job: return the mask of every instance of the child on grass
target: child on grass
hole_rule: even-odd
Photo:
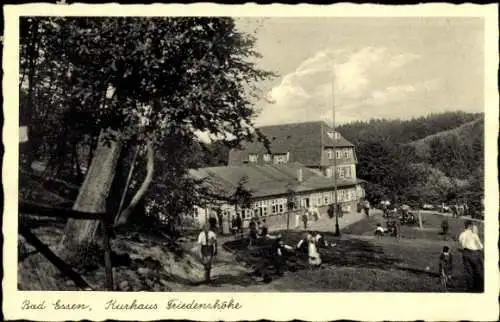
[[[439,273],[441,277],[441,278],[445,278],[447,280],[451,279],[452,273],[453,263],[453,259],[452,255],[448,246],[444,246],[439,258]]]

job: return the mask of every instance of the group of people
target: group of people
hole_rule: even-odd
[[[301,240],[293,247],[284,243],[281,235],[270,235],[265,218],[261,222],[253,218],[249,224],[249,246],[255,245],[258,238],[264,238],[274,240],[271,249],[271,255],[276,271],[279,275],[283,274],[287,256],[287,253],[303,250],[307,253],[308,261],[311,268],[318,267],[322,264],[322,258],[319,249],[321,247],[333,247],[337,244],[326,241],[319,233],[306,232]],[[484,288],[483,244],[480,239],[477,225],[468,219],[465,223],[465,228],[458,238],[458,249],[462,256],[466,286],[468,291],[477,292],[482,292]],[[210,283],[210,274],[213,260],[217,253],[218,246],[214,226],[209,223],[204,228],[198,237],[198,242],[201,248],[201,256],[205,271],[205,280]],[[449,247],[444,246],[439,257],[439,272],[441,280],[446,288],[447,283],[451,280],[453,269],[453,256]],[[378,223],[375,234],[380,236],[388,232]]]
[[[306,232],[303,238],[299,241],[295,247],[285,244],[281,235],[270,235],[264,218],[262,224],[258,226],[260,233],[258,231],[256,222],[252,219],[249,225],[249,245],[255,245],[257,238],[265,238],[273,240],[270,254],[277,274],[282,276],[288,253],[302,250],[307,253],[308,261],[311,268],[319,267],[322,263],[322,259],[319,249],[321,247],[333,247],[337,244],[325,240],[323,236],[318,233]],[[213,262],[218,250],[217,237],[216,233],[212,230],[212,226],[208,222],[198,236],[198,243],[200,247],[201,260],[205,271],[205,280],[207,283],[211,281],[211,271]]]
[[[318,233],[306,232],[303,238],[299,241],[295,247],[285,244],[281,236],[277,237],[271,248],[271,256],[274,263],[274,266],[278,275],[282,275],[284,270],[287,256],[287,253],[294,253],[297,251],[303,251],[307,254],[309,267],[313,269],[321,266],[322,262],[321,254],[319,250],[320,247],[336,247],[335,243],[326,241],[323,236]]]
[[[473,222],[469,220],[465,222],[465,230],[459,235],[458,242],[458,250],[462,255],[462,259],[467,290],[473,292],[482,292],[484,288],[484,275],[483,252],[483,245],[480,239],[477,226]],[[444,287],[447,288],[447,283],[451,280],[453,271],[453,256],[449,247],[448,246],[444,246],[439,258],[439,267],[440,277]]]

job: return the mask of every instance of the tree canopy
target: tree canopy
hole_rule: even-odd
[[[165,205],[176,211],[186,207],[192,199],[194,186],[185,176],[187,168],[199,166],[199,141],[197,133],[204,132],[216,138],[221,146],[236,146],[253,134],[255,111],[253,105],[260,93],[257,86],[259,81],[275,76],[272,72],[258,68],[256,62],[260,56],[254,49],[255,37],[238,30],[233,19],[226,17],[28,17],[21,19],[20,52],[21,110],[30,121],[30,135],[36,158],[45,160],[61,175],[66,168],[73,177],[75,167],[79,169],[89,165],[96,150],[98,137],[105,129],[108,139],[141,142],[148,140],[153,142],[156,151],[155,158],[157,165],[150,195],[168,200]],[[139,169],[137,177],[144,171]]]

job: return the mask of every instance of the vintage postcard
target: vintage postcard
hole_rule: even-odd
[[[6,319],[53,320],[149,320],[162,319],[221,320],[468,320],[494,320],[498,313],[498,172],[496,163],[498,126],[498,6],[433,4],[401,6],[339,4],[335,5],[136,5],[35,4],[4,6],[5,32],[3,40],[4,154],[2,180],[5,196],[3,219],[4,254],[3,309]]]

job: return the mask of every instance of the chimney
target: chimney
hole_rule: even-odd
[[[303,173],[302,168],[298,168],[297,171],[297,178],[298,182],[302,182],[303,180]]]

